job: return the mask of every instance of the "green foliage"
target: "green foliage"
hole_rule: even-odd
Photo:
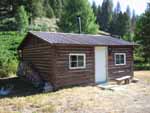
[[[28,12],[29,12],[31,17],[33,18],[45,16],[44,6],[43,3],[44,5],[44,0],[27,0],[27,4],[26,5]]]
[[[129,6],[127,6],[126,11],[126,12],[130,19],[131,15],[131,11]]]
[[[0,77],[6,77],[10,75],[11,74],[15,74],[16,72],[17,67],[18,63],[17,56],[17,48],[22,40],[23,36],[24,35],[18,35],[18,33],[14,32],[0,32],[0,50],[1,48],[0,55]]]
[[[136,18],[135,10],[132,11],[131,26],[131,32],[134,32],[136,27],[136,22],[137,16]]]
[[[113,10],[112,12],[113,5],[112,0],[104,0],[102,4],[102,6],[100,16],[100,20],[98,20],[98,22],[100,25],[101,30],[103,30],[107,32],[109,30],[111,19],[112,21],[112,16]]]
[[[140,17],[139,18],[137,22],[135,34],[135,36],[134,40],[138,42],[139,42],[140,45],[141,43],[143,54],[141,55],[145,58],[145,62],[150,63],[150,30],[149,32],[150,26],[150,10],[148,10]]]
[[[121,8],[120,3],[118,0],[117,5],[114,12],[115,14],[119,14],[121,12]]]
[[[15,18],[5,18],[7,19],[2,19],[0,23],[0,31],[6,31],[13,30],[11,31],[17,30],[16,27],[17,29]]]
[[[28,22],[29,24],[28,19],[28,17],[26,12],[24,8],[24,6],[20,6],[17,10],[16,17],[15,18],[16,20],[17,30],[22,33],[26,32],[28,28]]]
[[[51,7],[53,8],[55,16],[57,17],[55,18],[60,18],[62,13],[63,5],[63,4],[62,0],[49,0],[50,4],[51,2]]]
[[[150,70],[150,64],[148,63],[137,63],[139,64],[135,64],[134,67],[135,70]]]
[[[98,9],[96,5],[95,1],[93,1],[92,6],[93,11],[95,16],[97,16],[97,13]]]
[[[111,23],[109,31],[111,31],[109,32],[115,35],[121,36],[122,37],[128,33],[129,33],[130,27],[130,20],[128,15],[126,14],[128,13],[124,13],[120,12],[119,14],[114,14],[113,19]]]
[[[44,0],[44,9],[46,13],[46,16],[50,18],[54,17],[54,12],[50,4],[49,0]]]
[[[66,32],[77,32],[75,33],[79,32],[79,28],[77,18],[79,16],[81,17],[81,21],[82,31],[84,33],[93,33],[93,34],[97,32],[98,31],[98,27],[95,23],[96,19],[93,12],[91,7],[88,1],[86,0],[66,0],[66,4],[64,8],[64,11],[61,18],[60,17],[59,26],[61,31]]]
[[[122,38],[127,41],[133,42],[134,38],[134,33],[132,32],[130,33],[125,34]]]

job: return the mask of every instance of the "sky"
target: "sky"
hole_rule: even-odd
[[[134,8],[136,14],[139,15],[143,13],[144,13],[145,10],[147,6],[148,1],[150,4],[150,0],[117,0],[113,0],[114,7],[115,7],[118,1],[120,2],[121,7],[122,11],[125,11],[127,6],[129,5],[131,9],[131,12]],[[102,4],[103,0],[93,0],[89,0],[92,5],[92,2],[95,1],[95,2],[97,5]]]

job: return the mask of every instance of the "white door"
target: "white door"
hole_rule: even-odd
[[[107,47],[95,47],[95,82],[98,83],[102,83],[106,82],[107,78]]]

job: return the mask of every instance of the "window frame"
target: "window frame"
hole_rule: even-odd
[[[79,53],[70,53],[69,56],[69,69],[85,69],[86,67],[86,54],[81,53],[83,54]],[[77,56],[77,62],[76,60],[77,64],[77,67],[71,67],[71,62],[72,64],[71,57],[72,56]],[[78,62],[78,56],[83,56],[83,66],[80,66],[79,68],[78,64],[79,60]]]
[[[126,65],[126,53],[116,53],[114,54],[115,60],[115,65],[117,66],[122,65]],[[118,64],[116,63],[117,59],[116,60],[117,56],[116,58],[117,55],[123,55],[124,57],[124,63],[120,63]]]

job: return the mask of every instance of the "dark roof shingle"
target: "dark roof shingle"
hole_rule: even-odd
[[[101,35],[97,35],[81,34],[66,33],[50,32],[29,32],[32,34],[50,43],[51,44],[72,44],[87,45],[133,45],[135,44],[124,40],[115,38],[110,36]]]
[[[131,46],[135,45],[135,44],[124,40],[115,38],[111,36],[99,35],[82,34],[65,33],[51,32],[42,32],[32,31],[28,33],[31,34],[51,44],[61,44],[78,45],[83,45],[100,46]]]

